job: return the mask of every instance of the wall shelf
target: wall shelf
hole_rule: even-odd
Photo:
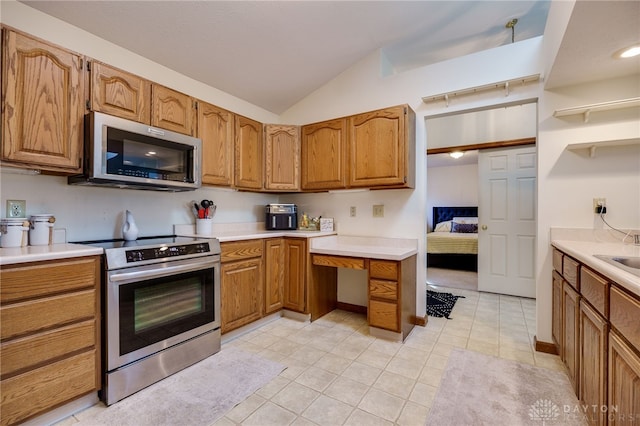
[[[428,96],[422,98],[424,103],[434,102],[444,100],[448,108],[449,102],[453,97],[459,96],[470,95],[491,90],[505,90],[505,96],[509,96],[509,90],[516,85],[521,85],[523,86],[528,83],[536,82],[540,80],[540,74],[536,74],[528,76],[512,79],[475,87]]]
[[[588,151],[589,157],[594,158],[596,153],[596,149],[600,147],[614,147],[632,145],[640,145],[640,138],[632,138],[628,139],[599,141],[583,143],[568,144],[566,148],[567,150],[576,152],[584,150]]]
[[[555,118],[582,114],[584,122],[588,122],[591,113],[596,112],[629,108],[636,107],[640,107],[640,97],[626,99],[592,104],[569,108],[555,110],[553,114]]]

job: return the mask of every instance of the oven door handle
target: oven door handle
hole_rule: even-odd
[[[120,273],[116,273],[109,276],[110,282],[116,283],[120,283],[136,281],[140,281],[146,279],[152,279],[180,273],[189,272],[211,268],[215,266],[215,264],[211,265],[207,265],[202,263],[191,263],[191,264],[172,266],[166,266],[143,271],[139,271]]]

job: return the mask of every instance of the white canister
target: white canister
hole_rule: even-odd
[[[8,218],[0,220],[0,231],[1,235],[0,240],[0,246],[4,248],[7,247],[21,247],[27,245],[27,234],[29,230],[29,222],[24,218]]]
[[[29,245],[35,246],[38,245],[48,245],[52,244],[53,230],[55,219],[53,215],[49,214],[39,214],[35,215],[31,215],[30,218]]]
[[[196,235],[207,236],[209,237],[213,236],[213,219],[202,218],[198,218],[196,221]]]

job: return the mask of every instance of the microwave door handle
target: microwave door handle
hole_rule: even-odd
[[[150,279],[164,277],[169,275],[206,269],[202,263],[196,263],[192,264],[175,266],[168,266],[149,270],[119,273],[113,274],[109,276],[109,280],[114,283],[122,283],[140,281],[146,279]]]
[[[288,218],[288,227],[291,228],[292,226],[292,218],[290,215]]]
[[[275,229],[276,227],[276,217],[274,214],[272,217],[272,228]]]

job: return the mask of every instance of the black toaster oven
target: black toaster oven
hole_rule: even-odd
[[[297,206],[294,204],[268,204],[265,208],[266,215],[265,220],[265,226],[267,230],[293,230],[297,229]]]

